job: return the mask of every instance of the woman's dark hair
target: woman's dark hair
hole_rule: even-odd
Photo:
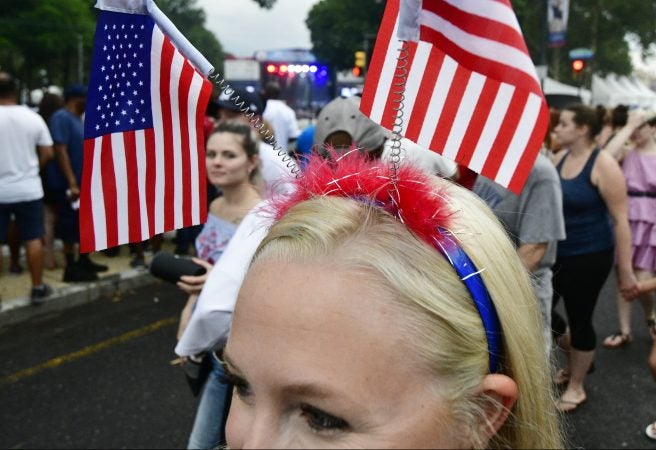
[[[40,103],[39,102],[38,111],[43,118],[46,123],[49,123],[50,118],[54,112],[64,106],[64,102],[63,97],[59,95],[54,93],[48,92],[44,93]]]
[[[588,138],[592,140],[602,129],[604,118],[604,114],[602,111],[580,104],[573,104],[566,107],[564,110],[572,112],[574,115],[573,120],[576,125],[581,126],[588,126]]]
[[[624,105],[618,105],[612,110],[611,117],[611,124],[613,128],[619,128],[625,126],[627,122],[628,118],[628,106]]]
[[[210,136],[216,133],[220,133],[222,132],[235,134],[241,137],[242,139],[241,143],[248,157],[250,158],[259,154],[259,142],[257,132],[246,123],[236,120],[226,120],[220,122],[213,130]]]

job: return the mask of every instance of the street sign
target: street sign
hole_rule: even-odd
[[[569,51],[569,59],[580,59],[584,60],[586,59],[590,59],[594,57],[594,53],[591,49],[585,48],[576,48]]]

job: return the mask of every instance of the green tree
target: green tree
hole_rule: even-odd
[[[352,68],[354,61],[354,52],[360,50],[371,50],[384,10],[384,3],[379,0],[323,0],[312,7],[306,20],[306,25],[310,31],[313,50],[318,59],[330,65],[333,69],[338,70]]]
[[[628,3],[624,0],[571,0],[570,5],[568,30],[566,38],[566,46],[559,49],[548,49],[545,54],[552,77],[570,81],[572,77],[568,55],[570,49],[583,47],[592,49],[595,53],[594,59],[588,63],[589,72],[628,74],[633,70],[629,55],[629,47],[625,37],[632,35],[644,49],[648,49],[650,43],[656,42],[656,0],[642,0]],[[539,64],[542,59],[546,35],[545,26],[546,0],[511,0],[526,39],[528,47],[534,61]]]

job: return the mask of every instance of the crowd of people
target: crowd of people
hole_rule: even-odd
[[[359,112],[359,97],[337,98],[323,107],[313,124],[303,130],[281,96],[280,86],[271,82],[261,91],[224,91],[211,102],[205,125],[209,215],[206,224],[177,233],[183,254],[192,242],[194,261],[206,269],[204,276],[182,276],[177,285],[189,298],[181,313],[176,350],[184,368],[205,367],[201,397],[188,448],[357,446],[557,448],[566,445],[559,418],[586,403],[585,378],[593,369],[597,341],[592,318],[601,289],[613,268],[617,273],[619,331],[602,341],[609,350],[631,343],[630,315],[634,299],[638,299],[655,343],[648,362],[656,380],[656,113],[619,107],[612,110],[573,105],[552,113],[552,125],[522,192],[518,196],[499,185],[405,139],[400,139],[401,155],[395,155],[395,137]],[[83,86],[70,86],[61,100],[45,95],[38,114],[16,104],[15,80],[0,73],[0,141],[9,164],[0,169],[0,241],[23,241],[32,278],[32,302],[41,304],[51,291],[42,279],[43,266],[54,267],[53,239],[62,239],[65,259],[64,281],[88,281],[107,268],[78,253],[77,211],[82,159],[82,117],[85,93]],[[143,245],[135,246],[135,262],[143,264]],[[656,440],[656,422],[645,433]]]

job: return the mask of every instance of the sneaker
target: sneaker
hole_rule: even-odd
[[[81,282],[94,281],[98,280],[98,275],[94,272],[78,265],[74,264],[66,267],[64,272],[63,279],[64,282]]]
[[[18,275],[22,274],[24,269],[23,268],[20,264],[11,264],[9,268],[9,270],[10,274],[17,275]]]
[[[53,292],[51,287],[46,284],[40,284],[42,285],[32,287],[31,294],[30,299],[31,297],[31,304],[37,306],[41,305],[46,302],[46,297],[50,296]]]
[[[133,268],[140,268],[138,267],[146,268],[147,266],[144,259],[145,258],[134,256],[130,262],[130,266]]]
[[[90,258],[86,257],[87,258],[79,258],[77,265],[82,268],[89,271],[94,272],[104,272],[109,269],[107,265],[104,265],[93,262]]]

